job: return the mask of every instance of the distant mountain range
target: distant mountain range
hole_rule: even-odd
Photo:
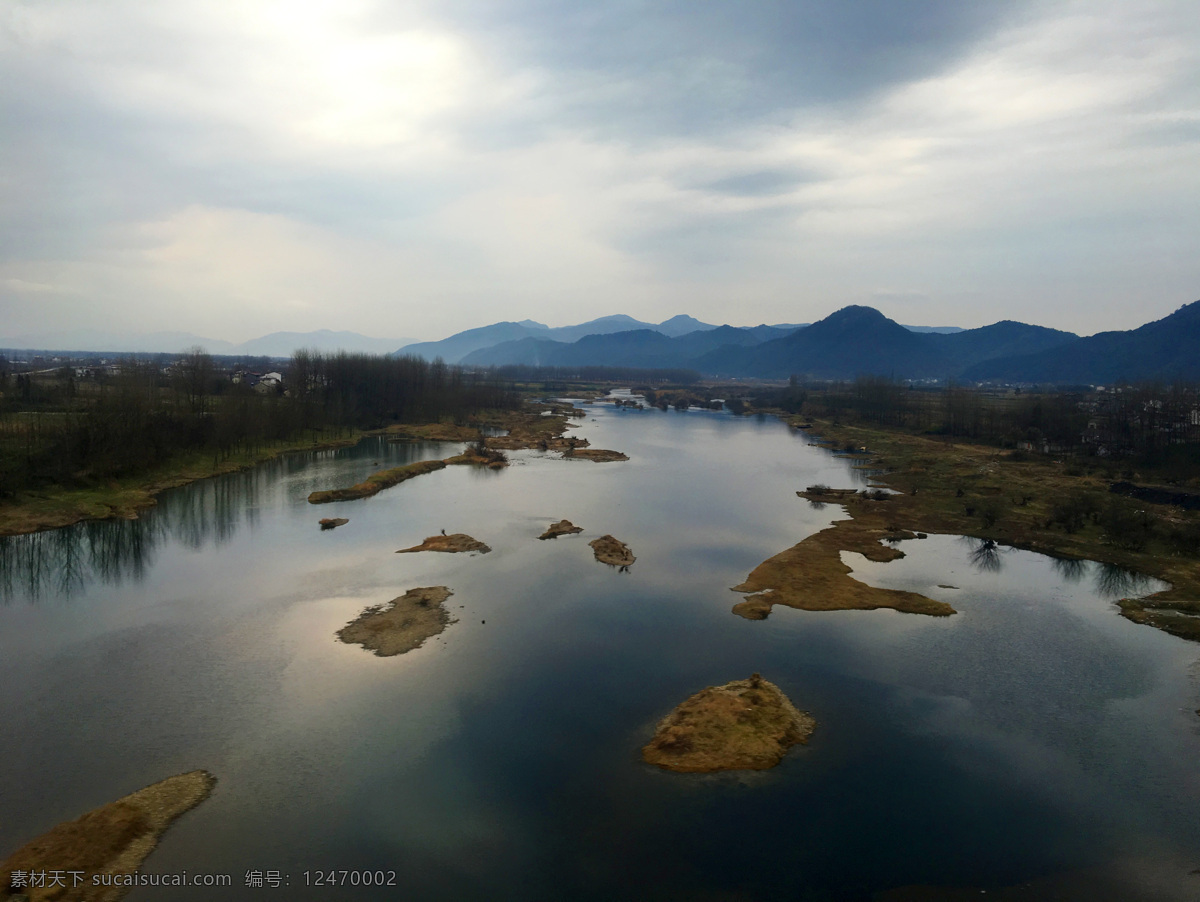
[[[459,358],[464,365],[482,366],[515,364],[549,366],[681,367],[695,369],[708,376],[782,378],[794,374],[825,378],[851,378],[861,373],[893,374],[909,378],[946,378],[959,375],[965,368],[991,358],[1053,347],[1078,338],[1070,333],[1009,322],[973,330],[916,332],[891,320],[871,307],[847,307],[812,325],[788,324],[747,328],[713,325],[672,337],[660,327],[591,334],[572,342],[527,334],[473,350]],[[516,324],[499,324],[471,331],[471,343],[519,333],[508,327]],[[447,347],[469,333],[462,333],[436,345]]]
[[[676,317],[659,324],[644,323],[625,316],[612,316],[575,326],[551,329],[539,323],[500,323],[463,332],[442,341],[406,346],[399,351],[475,366],[518,364],[561,367],[602,366],[649,368],[692,368],[709,377],[781,379],[791,376],[844,379],[870,373],[904,379],[1105,384],[1120,380],[1200,378],[1200,301],[1156,322],[1128,332],[1111,332],[1083,338],[1073,333],[1005,320],[979,329],[902,326],[871,307],[848,306],[813,324],[783,324],[745,328],[707,325],[689,317]]]
[[[657,324],[641,321],[623,313],[603,317],[576,325],[553,327],[530,320],[497,323],[460,332],[440,341],[414,343],[397,349],[394,354],[420,356],[430,360],[440,357],[448,363],[487,365],[500,362],[509,363],[532,363],[558,345],[574,343],[588,337],[639,331],[651,331],[667,338],[675,338],[723,329],[722,336],[732,344],[755,343],[779,337],[810,324],[804,323],[785,323],[737,329],[739,333],[748,333],[756,337],[757,342],[747,342],[744,337],[731,335],[734,327],[708,324],[688,315],[677,315]],[[904,326],[912,331],[950,333],[964,331],[957,327]],[[693,339],[691,343],[705,351],[717,348],[724,342],[705,342]],[[597,343],[593,349],[598,353],[606,346],[619,356],[625,353],[614,344]],[[689,353],[681,346],[672,348],[670,353],[676,357],[682,352],[689,360],[699,351]],[[505,345],[498,355],[472,354]],[[643,337],[642,342],[654,342],[653,338]],[[675,366],[664,361],[659,366]],[[514,346],[526,340],[526,344]]]
[[[373,338],[348,331],[278,332],[238,344],[209,339],[186,332],[159,332],[141,335],[76,330],[0,339],[0,348],[92,352],[178,352],[197,345],[214,354],[286,357],[298,348],[417,356],[480,367],[509,364],[566,367],[596,366],[693,369],[708,377],[785,379],[790,376],[843,379],[869,374],[899,378],[1019,383],[1108,384],[1124,380],[1200,380],[1200,300],[1135,330],[1099,333],[1090,337],[1006,320],[976,329],[901,325],[868,306],[844,307],[814,324],[786,323],[748,327],[709,324],[683,314],[656,324],[620,314],[556,328],[532,320],[493,323],[432,342]]]
[[[1104,384],[1125,380],[1200,380],[1200,301],[1181,306],[1175,313],[1132,330],[1099,333],[1047,352],[1029,348],[1027,352],[983,362],[966,370],[963,377],[972,380]]]
[[[348,331],[276,332],[238,344],[207,338],[190,333],[169,331],[140,334],[105,332],[90,330],[68,330],[0,338],[0,348],[12,349],[123,353],[176,353],[198,345],[210,354],[256,356],[287,357],[301,347],[327,352],[345,351],[378,354],[388,354],[399,344],[413,341],[406,338],[375,338]]]

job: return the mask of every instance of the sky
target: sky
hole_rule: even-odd
[[[618,312],[655,322],[680,313],[731,325],[814,321],[847,304],[867,304],[904,323],[974,327],[1009,318],[1084,333],[1139,326],[1200,298],[1200,20],[1195,0],[964,3],[959,0],[791,0],[726,2],[534,0],[360,0],[214,3],[189,0],[0,0],[0,337],[60,329],[179,330],[236,342],[276,330],[330,329],[429,339],[505,319],[567,325]]]

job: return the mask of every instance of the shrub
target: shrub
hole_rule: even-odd
[[[978,514],[982,523],[985,528],[991,528],[1001,519],[1005,512],[1005,504],[998,498],[988,498],[979,503],[978,510]]]
[[[1058,524],[1068,533],[1073,533],[1082,528],[1088,517],[1097,512],[1098,505],[1094,497],[1089,494],[1081,492],[1075,492],[1052,504],[1050,508],[1050,522]]]
[[[1200,523],[1185,523],[1170,529],[1165,536],[1166,543],[1174,554],[1186,557],[1200,557]]]
[[[1119,547],[1135,551],[1144,549],[1153,533],[1154,525],[1153,518],[1145,511],[1123,498],[1112,498],[1099,519],[1110,543]]]

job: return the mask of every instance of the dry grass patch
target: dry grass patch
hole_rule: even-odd
[[[564,459],[580,459],[595,462],[609,462],[626,461],[630,458],[622,452],[604,449],[578,448],[569,448],[564,453]]]
[[[385,605],[368,608],[357,618],[338,631],[338,639],[348,644],[358,644],[380,656],[392,656],[402,654],[421,646],[426,639],[439,634],[453,621],[443,604],[453,593],[444,586],[414,588]]]
[[[872,561],[886,562],[905,556],[901,550],[881,544],[884,538],[910,538],[912,533],[899,533],[851,520],[840,521],[759,565],[734,591],[754,594],[733,607],[733,612],[748,619],[766,619],[775,604],[811,611],[894,609],[901,612],[945,616],[956,613],[950,605],[913,592],[873,587],[851,578],[852,569],[841,560],[841,551],[857,551]]]
[[[710,687],[688,698],[659,723],[654,737],[642,750],[642,757],[648,763],[677,772],[711,772],[730,769],[767,769],[776,765],[791,746],[806,742],[815,727],[815,721],[809,714],[799,711],[779,688],[756,673],[746,680],[736,680],[721,686]]]
[[[309,503],[316,504],[355,500],[372,496],[383,490],[420,475],[442,469],[446,466],[446,462],[441,460],[430,460],[416,462],[374,473],[363,482],[347,488],[313,492],[308,497]]]
[[[484,440],[488,447],[499,450],[514,450],[531,449],[561,451],[586,447],[588,443],[587,439],[568,438],[563,435],[571,427],[567,414],[577,409],[560,405],[528,403],[520,411],[493,411],[485,418],[481,417],[480,423],[508,430],[506,435],[489,437]]]
[[[583,531],[582,527],[576,526],[569,521],[564,519],[557,522],[548,527],[546,531],[538,537],[541,540],[556,538],[562,535],[579,533]]]
[[[609,565],[625,568],[633,564],[637,560],[627,545],[611,535],[605,535],[590,542],[596,560]]]
[[[420,544],[409,548],[399,550],[395,553],[412,553],[428,551],[451,553],[472,552],[489,553],[492,548],[466,534],[441,534],[428,537]]]

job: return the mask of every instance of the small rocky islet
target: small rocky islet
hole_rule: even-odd
[[[590,542],[589,545],[593,550],[595,558],[599,562],[623,568],[630,566],[637,560],[632,553],[629,546],[612,536],[607,534]]]
[[[443,533],[438,535],[427,537],[421,544],[400,550],[395,553],[415,553],[425,551],[431,551],[449,553],[476,552],[486,554],[492,550],[488,545],[466,534],[459,533],[447,535]]]
[[[538,536],[538,540],[544,540],[556,538],[562,535],[582,533],[583,528],[575,525],[568,520],[564,519],[549,526],[542,534]]]

